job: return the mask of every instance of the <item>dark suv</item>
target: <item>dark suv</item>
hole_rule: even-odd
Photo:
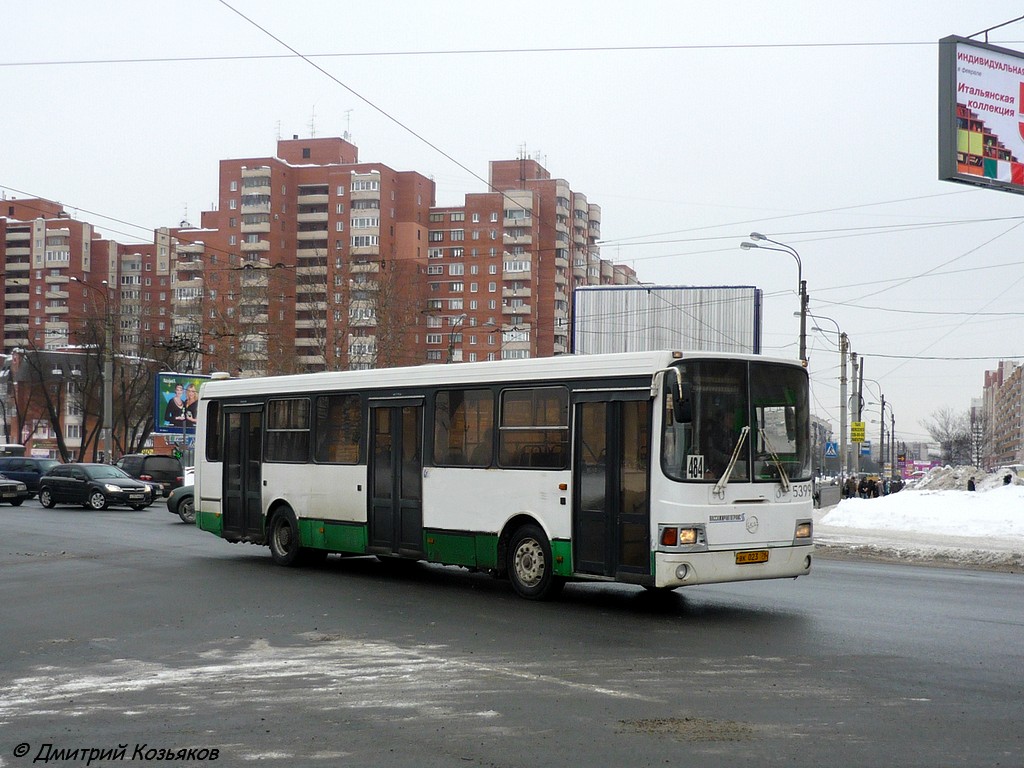
[[[37,495],[39,488],[39,478],[51,469],[61,463],[55,459],[31,457],[16,457],[6,456],[0,458],[0,473],[10,479],[24,483],[30,496]]]
[[[151,483],[159,489],[158,495],[168,496],[172,490],[183,485],[184,470],[180,460],[170,455],[146,454],[130,454],[121,457],[115,464],[132,477]]]

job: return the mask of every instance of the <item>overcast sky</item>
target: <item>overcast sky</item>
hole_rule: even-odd
[[[643,282],[696,285],[756,285],[765,291],[764,353],[798,357],[797,262],[787,254],[738,248],[753,229],[799,250],[813,313],[831,318],[850,335],[853,350],[865,357],[872,402],[881,390],[893,407],[899,439],[926,439],[921,423],[942,408],[965,412],[999,359],[1024,360],[1024,197],[937,180],[937,40],[951,34],[966,36],[1024,15],[1018,0],[885,2],[603,2],[337,2],[70,0],[12,5],[0,25],[0,88],[5,106],[0,128],[0,195],[53,198],[122,243],[147,240],[152,229],[198,219],[214,203],[219,159],[273,155],[277,137],[351,135],[362,159],[434,177],[440,204],[458,204],[466,192],[483,192],[488,160],[514,158],[523,150],[603,209],[603,257],[633,265]],[[835,324],[823,319],[808,341],[815,411],[838,424],[839,391]],[[991,32],[989,42],[1024,51],[1024,21]]]

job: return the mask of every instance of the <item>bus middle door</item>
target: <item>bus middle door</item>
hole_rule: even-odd
[[[262,542],[264,537],[262,501],[262,435],[263,417],[262,404],[238,407],[225,407],[223,416],[225,423],[224,485],[223,489],[224,509],[222,536],[232,541]]]
[[[368,551],[377,554],[396,554],[419,557],[423,556],[422,473],[423,469],[422,448],[423,403],[421,398],[406,398],[398,400],[370,401],[370,443],[368,456],[370,495]]]
[[[651,409],[649,390],[638,391],[626,390],[612,394],[608,392],[574,392],[573,516],[574,571],[629,580],[631,575],[640,576],[650,574],[649,460]]]

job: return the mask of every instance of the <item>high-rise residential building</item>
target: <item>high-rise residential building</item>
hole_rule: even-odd
[[[600,259],[599,247],[601,215],[599,206],[589,203],[583,194],[573,192],[566,180],[554,179],[535,159],[525,159],[490,162],[490,192],[467,194],[462,206],[431,209],[427,274],[428,331],[425,338],[426,362],[469,361],[550,356],[570,352],[571,294],[575,286],[636,283],[634,270]]]
[[[490,192],[467,194],[461,206],[435,206],[433,182],[419,173],[396,171],[380,163],[359,163],[357,147],[342,138],[279,140],[276,157],[223,160],[220,165],[218,208],[202,213],[201,227],[183,226],[166,231],[174,251],[174,344],[201,351],[203,370],[223,370],[244,375],[554,355],[568,352],[572,288],[578,285],[636,282],[634,271],[599,258],[600,209],[531,159],[491,162]]]
[[[218,208],[202,213],[201,228],[181,227],[168,231],[174,246],[175,343],[201,348],[204,370],[221,369],[240,376],[416,363],[421,283],[417,279],[426,260],[428,212],[434,200],[434,183],[420,173],[396,171],[381,163],[359,163],[357,147],[340,138],[293,139],[278,141],[276,157],[221,160]]]

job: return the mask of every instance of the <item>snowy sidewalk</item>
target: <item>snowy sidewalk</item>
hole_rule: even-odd
[[[815,537],[819,555],[826,558],[861,558],[955,567],[988,569],[1024,573],[1024,485],[1009,485],[976,491],[911,489],[877,499],[847,499],[834,506],[814,511]]]

